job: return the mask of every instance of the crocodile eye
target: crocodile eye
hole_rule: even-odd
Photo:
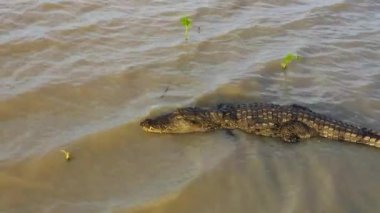
[[[194,120],[188,120],[188,122],[194,125],[199,125],[199,122]]]

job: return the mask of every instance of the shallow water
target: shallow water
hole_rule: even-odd
[[[237,132],[235,138],[220,131],[208,134],[172,135],[153,135],[142,132],[138,124],[143,118],[188,105],[206,106],[221,102],[269,101],[282,104],[299,103],[342,120],[380,130],[380,4],[377,0],[361,1],[324,0],[308,1],[247,1],[199,0],[173,3],[165,0],[147,1],[69,1],[58,0],[28,1],[0,1],[0,212],[266,212],[380,212],[379,194],[380,158],[379,150],[369,147],[314,139],[305,143],[290,145],[275,139],[258,137]],[[281,58],[289,52],[300,54],[302,59],[291,64],[286,72],[280,71]],[[193,20],[189,41],[185,41],[179,18],[188,14]],[[60,148],[72,153],[72,161],[66,162]]]

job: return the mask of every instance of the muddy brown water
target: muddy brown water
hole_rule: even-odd
[[[46,0],[40,1],[4,1],[0,2],[0,212],[113,212],[117,213],[148,212],[380,212],[380,150],[364,146],[314,139],[298,144],[285,144],[276,139],[253,136],[235,131],[235,137],[219,131],[210,134],[158,135],[144,133],[137,124],[147,116],[160,114],[178,107],[191,105],[206,106],[221,102],[245,102],[266,101],[283,104],[298,103],[348,122],[380,130],[380,4],[378,0],[252,1],[236,0],[180,1],[174,2],[163,0],[98,1]],[[281,58],[289,52],[300,54],[303,59],[290,65],[286,73],[282,72],[279,65]],[[179,18],[188,14],[193,20],[189,41],[185,41]],[[69,151],[72,156],[71,162],[66,162],[61,149]]]

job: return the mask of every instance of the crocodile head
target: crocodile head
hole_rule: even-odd
[[[139,124],[146,132],[159,133],[184,133],[201,132],[205,132],[213,130],[214,128],[213,124],[209,116],[207,116],[207,111],[199,108],[186,107],[188,108],[181,108],[171,113],[165,114],[152,119],[146,119]]]

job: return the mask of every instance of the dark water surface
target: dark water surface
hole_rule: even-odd
[[[271,1],[217,0],[200,1],[132,0],[126,1],[20,0],[10,1],[0,0],[0,212],[206,212],[380,212],[380,151],[374,148],[315,139],[299,144],[285,144],[275,139],[258,137],[237,132],[235,138],[220,131],[208,134],[170,135],[153,135],[142,132],[137,123],[145,117],[188,105],[209,105],[220,102],[237,101],[268,101],[282,104],[299,103],[342,120],[380,130],[380,2],[376,0],[360,1],[328,0]],[[290,52],[302,55],[301,61],[292,63],[285,74],[279,66],[282,57]],[[189,41],[185,41],[179,18],[188,14],[193,20]],[[73,159],[66,163],[61,148],[70,151]]]

